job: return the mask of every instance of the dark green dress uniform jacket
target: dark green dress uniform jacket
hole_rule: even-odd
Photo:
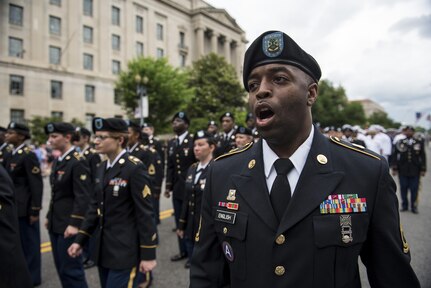
[[[194,182],[195,176],[197,172],[198,163],[195,163],[189,168],[186,179],[185,188],[185,199],[184,199],[179,222],[179,229],[185,231],[185,237],[194,241],[197,232],[199,227],[200,214],[201,210],[202,197],[205,186],[206,180],[206,176],[208,169],[209,164],[202,171],[195,185]]]
[[[413,138],[406,138],[400,140],[396,143],[392,159],[392,165],[393,169],[398,171],[399,175],[404,176],[411,177],[415,177],[419,176],[421,172],[426,172],[426,159],[425,146],[424,141],[419,139]]]
[[[150,180],[141,161],[125,152],[113,167],[106,171],[106,161],[102,161],[97,172],[96,185],[96,198],[92,199],[90,208],[74,242],[83,245],[94,232],[96,246],[92,257],[99,266],[111,269],[129,269],[137,266],[140,260],[153,260],[156,256],[157,237],[155,224],[153,220],[153,211],[150,198],[151,192],[149,186]]]
[[[5,161],[11,153],[13,149],[12,146],[6,143],[4,143],[0,145],[0,164],[1,164],[5,165]]]
[[[98,166],[101,161],[101,158],[99,154],[92,148],[88,148],[84,150],[81,155],[84,156],[85,161],[89,169],[91,182],[94,183],[95,176],[96,172]]]
[[[273,288],[300,287],[308,288],[361,287],[358,266],[358,255],[366,266],[371,287],[410,288],[421,286],[410,265],[409,248],[401,233],[395,184],[388,171],[387,161],[367,150],[354,151],[352,145],[335,139],[329,140],[315,130],[312,146],[291,200],[279,225],[271,205],[263,167],[262,145],[261,141],[244,150],[214,162],[209,168],[202,206],[202,222],[192,260],[190,288],[215,287],[269,287]],[[320,204],[330,196],[338,194],[358,194],[358,198],[366,198],[367,211],[362,213],[338,214],[320,214]],[[342,237],[345,232],[341,216],[347,217],[351,220],[350,231],[351,241],[343,242]],[[228,202],[238,203],[238,211],[220,207],[219,201]],[[321,155],[326,156],[326,163]]]
[[[0,287],[5,288],[14,288],[18,287],[27,288],[33,287],[31,277],[22,251],[19,233],[18,218],[14,199],[13,184],[5,169],[0,164]]]
[[[76,150],[73,150],[64,157],[62,161],[55,159],[50,177],[51,187],[51,199],[47,216],[48,222],[48,230],[54,233],[63,234],[68,225],[76,227],[80,227],[82,221],[89,206],[89,199],[91,184],[89,170],[84,160]]]
[[[30,147],[26,145],[19,149],[16,153],[9,156],[5,164],[6,169],[10,176],[14,184],[15,190],[15,196],[18,212],[18,217],[33,216],[38,216],[41,208],[42,195],[43,191],[43,184],[39,162],[34,152],[32,152]]]
[[[185,180],[188,169],[196,160],[194,155],[193,146],[193,134],[188,133],[182,143],[177,147],[176,141],[177,137],[171,139],[168,143],[168,160],[167,164],[166,185],[168,189],[172,189],[173,193],[173,198],[176,198],[182,200],[184,199],[184,190]]]
[[[157,172],[160,173],[160,162],[158,163],[159,158],[158,154],[155,150],[143,145],[144,144],[138,144],[133,150],[129,151],[129,154],[141,160],[145,167],[151,180],[150,184],[152,185],[150,187],[153,192],[157,185],[156,180],[158,180],[159,175],[157,175]],[[160,183],[157,187],[159,188],[158,190],[160,191]]]

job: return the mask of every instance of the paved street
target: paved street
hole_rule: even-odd
[[[420,194],[419,214],[415,215],[410,212],[403,212],[401,215],[401,220],[405,233],[406,237],[411,249],[412,259],[412,265],[418,276],[423,288],[431,288],[431,275],[429,272],[429,267],[431,263],[431,173],[428,172],[426,176],[422,179],[422,188]],[[174,222],[168,210],[172,209],[171,199],[163,198],[161,205],[163,211],[168,211],[163,214],[165,218],[159,226],[160,245],[157,251],[158,265],[154,274],[155,278],[153,287],[159,288],[170,287],[188,287],[188,271],[183,267],[185,262],[173,263],[169,260],[170,256],[176,254],[178,250],[175,234],[171,231],[174,226]],[[61,287],[53,265],[53,260],[48,241],[48,236],[45,229],[42,229],[43,252],[42,261],[43,269],[42,273],[43,283],[40,288],[53,288]],[[97,268],[92,268],[86,271],[87,279],[90,287],[99,287],[97,272]],[[46,210],[50,195],[46,178],[45,180],[44,209],[42,212],[42,216],[46,215]],[[363,287],[370,287],[366,279],[366,274],[365,269],[361,268],[361,274],[363,281]],[[427,152],[428,160],[428,167],[431,167],[430,154],[430,148]]]

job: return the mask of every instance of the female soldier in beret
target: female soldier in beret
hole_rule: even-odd
[[[177,231],[178,236],[185,239],[185,243],[189,260],[185,263],[185,268],[189,268],[196,234],[198,230],[199,225],[200,211],[202,195],[205,185],[207,168],[213,158],[213,153],[216,148],[216,143],[213,137],[208,133],[202,130],[197,132],[194,138],[194,151],[196,159],[200,161],[191,165],[187,173],[185,185],[185,196],[179,221],[179,228]]]
[[[128,283],[133,283],[135,288],[137,284],[137,279],[132,279],[130,275],[136,275],[136,266],[142,272],[152,271],[156,265],[156,251],[157,237],[150,197],[151,193],[149,186],[150,180],[141,161],[127,153],[125,149],[127,144],[127,123],[121,119],[111,118],[105,119],[96,117],[93,122],[93,128],[95,135],[96,152],[106,154],[108,159],[100,163],[95,180],[96,185],[95,192],[95,198],[92,199],[90,208],[76,238],[75,243],[70,246],[68,252],[71,257],[78,257],[82,251],[82,247],[97,228],[95,235],[96,239],[96,248],[92,256],[99,269],[99,277],[103,288],[111,288],[127,287]]]

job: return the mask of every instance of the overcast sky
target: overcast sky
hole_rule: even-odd
[[[409,124],[415,124],[415,112],[420,112],[424,115],[418,124],[428,128],[431,123],[426,121],[426,117],[431,111],[431,0],[268,0],[205,0],[216,8],[224,8],[237,22],[246,33],[247,40],[251,42],[266,30],[281,30],[293,38],[303,49],[316,58],[322,70],[322,79],[328,79],[335,85],[343,85],[350,100],[367,98],[379,103],[394,120]]]

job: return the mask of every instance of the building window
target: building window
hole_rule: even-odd
[[[93,119],[95,116],[95,114],[90,113],[86,113],[85,118],[85,127],[90,130],[92,129],[92,123]]]
[[[18,109],[11,109],[10,112],[10,121],[13,122],[25,124],[25,114],[24,110]]]
[[[62,99],[62,82],[60,81],[56,81],[52,80],[51,83],[51,98],[54,99]]]
[[[57,17],[53,16],[49,16],[49,28],[50,34],[59,35],[61,35],[61,19]]]
[[[164,57],[164,50],[161,48],[157,48],[157,58],[161,58]]]
[[[93,70],[93,55],[85,53],[84,52],[83,58],[84,62],[83,60],[83,66],[85,70]]]
[[[24,78],[23,76],[15,75],[10,75],[10,94],[13,95],[23,95],[24,93]]]
[[[112,17],[111,21],[112,25],[119,26],[120,26],[120,9],[118,7],[112,6]]]
[[[180,44],[179,42],[180,48],[184,48],[185,46],[185,34],[184,32],[180,32],[179,34],[180,38]]]
[[[136,32],[142,34],[143,32],[143,17],[139,16],[136,16]]]
[[[186,55],[182,54],[180,54],[180,67],[185,67],[186,65]]]
[[[121,91],[120,89],[114,89],[114,104],[119,105],[121,105],[121,100],[122,96]]]
[[[112,37],[112,49],[118,51],[120,50],[120,36],[118,35],[113,34]]]
[[[51,111],[51,117],[59,120],[63,120],[63,112],[61,111]]]
[[[141,42],[136,42],[136,56],[139,57],[143,56],[144,52],[144,44]]]
[[[23,58],[24,51],[23,48],[23,40],[18,38],[13,37],[9,37],[9,56],[13,57],[22,58]]]
[[[157,40],[163,40],[163,25],[158,23],[157,22],[156,31]]]
[[[23,24],[23,7],[11,4],[9,4],[9,23],[15,25],[22,26]]]
[[[93,15],[93,1],[91,0],[83,0],[83,11],[84,15],[92,17]]]
[[[49,46],[49,62],[50,64],[59,65],[61,61],[61,48],[53,46]]]
[[[87,102],[94,103],[95,101],[95,87],[92,85],[85,85],[85,101]]]
[[[112,60],[112,72],[115,76],[116,75],[120,74],[121,68],[121,62],[116,60]]]
[[[50,0],[50,4],[53,5],[61,7],[61,0]]]
[[[84,26],[83,31],[83,39],[85,43],[93,43],[93,28],[88,26]]]

